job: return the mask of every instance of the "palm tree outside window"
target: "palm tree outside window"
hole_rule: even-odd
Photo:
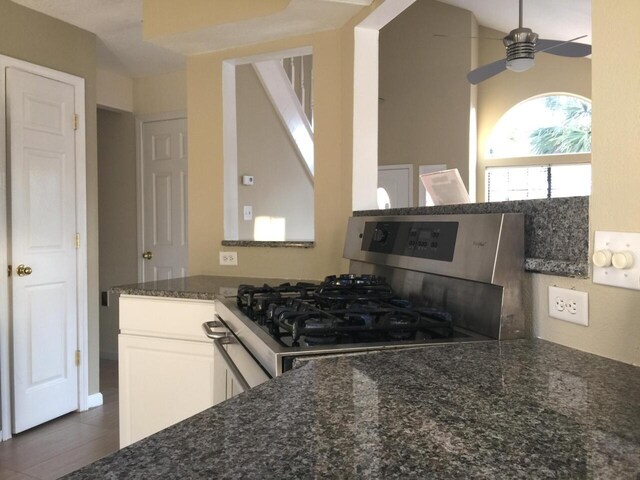
[[[591,190],[591,163],[584,163],[585,155],[591,153],[591,102],[586,98],[563,94],[550,94],[532,98],[518,104],[509,110],[496,125],[489,140],[486,155],[488,159],[500,159],[500,164],[509,163],[509,159],[514,159],[514,166],[486,167],[486,201],[493,201],[589,195]],[[527,165],[522,165],[522,160],[531,162]]]

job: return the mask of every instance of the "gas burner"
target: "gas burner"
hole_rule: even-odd
[[[338,277],[334,276],[326,277],[324,282],[315,290],[314,297],[320,306],[331,309],[344,308],[357,303],[364,303],[385,301],[389,301],[396,297],[391,288],[386,282],[384,278],[373,275],[364,275],[358,276],[351,274],[343,274]]]
[[[285,304],[289,301],[295,299],[305,300],[310,298],[313,291],[317,288],[316,284],[299,282],[295,285],[286,283],[273,287],[266,284],[260,287],[249,285],[240,285],[238,289],[237,302],[240,308],[254,320],[263,322],[268,315],[269,310],[272,305],[280,305]]]
[[[383,317],[384,321],[390,328],[388,335],[391,339],[398,340],[410,340],[415,338],[416,330],[406,329],[414,327],[420,321],[420,316],[414,312],[410,311],[393,310]]]

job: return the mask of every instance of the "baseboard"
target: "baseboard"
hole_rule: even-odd
[[[103,395],[99,392],[88,396],[87,403],[87,408],[92,408],[103,405]]]
[[[103,359],[115,361],[119,360],[118,359],[118,352],[116,351],[109,351],[101,350],[100,353],[100,358]]]

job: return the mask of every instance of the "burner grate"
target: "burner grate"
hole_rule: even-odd
[[[384,278],[372,275],[360,276],[346,274],[337,276],[329,276],[319,285],[306,283],[284,284],[274,287],[267,285],[260,287],[245,285],[239,286],[238,305],[252,320],[266,328],[271,335],[282,343],[291,342],[292,346],[304,345],[308,346],[376,342],[397,342],[450,337],[453,333],[453,324],[450,314],[433,308],[413,307],[408,300],[397,297]]]

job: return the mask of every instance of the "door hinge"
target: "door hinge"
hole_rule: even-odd
[[[76,249],[80,249],[80,234],[78,233],[76,233],[75,238],[75,247]]]
[[[81,352],[80,350],[76,350],[75,355],[75,365],[78,366],[80,365],[81,359]]]
[[[12,273],[12,265],[8,265],[8,277],[11,277]]]
[[[79,126],[79,115],[76,113],[75,112],[73,119],[73,126],[74,130],[78,130]]]

